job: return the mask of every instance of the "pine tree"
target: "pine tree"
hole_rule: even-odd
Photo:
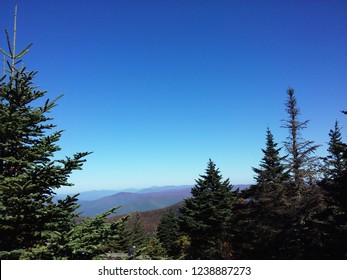
[[[160,222],[157,229],[157,237],[162,244],[162,245],[165,249],[167,253],[170,257],[176,257],[179,255],[180,249],[177,243],[178,240],[181,235],[178,222],[178,218],[172,210],[170,210],[162,215]]]
[[[306,128],[309,121],[299,121],[300,112],[294,92],[294,89],[290,88],[287,91],[288,98],[285,105],[288,116],[288,120],[285,120],[283,127],[289,129],[289,135],[284,143],[289,155],[287,160],[289,169],[292,176],[297,195],[300,196],[301,188],[305,186],[306,183],[315,181],[317,174],[315,170],[316,166],[318,165],[317,160],[313,155],[319,145],[314,145],[313,141],[304,140],[301,135],[301,131]]]
[[[232,191],[232,187],[229,182],[229,179],[223,181],[219,171],[211,159],[206,170],[206,175],[202,175],[196,181],[197,184],[192,189],[192,197],[185,200],[185,204],[180,210],[181,214],[180,221],[181,230],[190,238],[190,248],[188,254],[188,258],[195,259],[221,259],[227,246],[229,239],[228,229],[230,220],[232,216],[232,206],[234,198]]]

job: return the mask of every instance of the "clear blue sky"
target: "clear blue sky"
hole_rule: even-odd
[[[295,89],[303,120],[311,120],[308,127],[303,133],[304,138],[323,145],[328,141],[328,133],[337,119],[343,127],[343,136],[347,135],[347,118],[339,112],[347,107],[347,0],[288,1],[200,0],[105,0],[101,1],[81,0],[68,1],[18,0],[18,49],[31,42],[35,43],[24,60],[27,69],[39,71],[35,82],[52,98],[64,94],[52,114],[59,129],[66,130],[60,142],[62,149],[60,157],[80,151],[93,151],[82,171],[75,172],[71,179],[75,186],[72,191],[133,187],[191,184],[204,172],[209,158],[215,161],[225,178],[230,178],[232,184],[253,182],[252,166],[258,166],[264,145],[267,125],[271,129],[277,142],[282,143],[288,133],[281,125],[281,120],[286,118],[284,107],[288,86]],[[14,1],[0,0],[0,28],[12,30]],[[4,33],[0,38],[1,47],[6,47]],[[318,153],[324,154],[324,145]]]

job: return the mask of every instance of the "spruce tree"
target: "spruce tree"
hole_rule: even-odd
[[[195,259],[221,259],[225,253],[229,239],[229,232],[228,234],[229,225],[232,215],[232,208],[234,197],[229,179],[223,181],[220,172],[216,167],[212,160],[209,160],[205,175],[201,175],[196,181],[196,185],[191,189],[192,197],[185,200],[185,204],[180,210],[181,214],[180,221],[181,230],[190,238],[190,248],[188,254],[188,258]]]

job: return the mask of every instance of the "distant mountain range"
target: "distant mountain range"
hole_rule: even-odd
[[[99,190],[83,192],[78,195],[80,207],[76,210],[81,213],[80,216],[94,216],[108,210],[113,207],[117,206],[121,206],[117,211],[116,215],[128,214],[134,212],[141,212],[164,208],[178,203],[191,196],[191,189],[194,185],[185,185],[183,186],[175,186],[153,187],[142,189],[128,189],[120,191],[118,190]],[[249,187],[249,185],[235,185],[234,189],[238,188],[243,189]],[[57,195],[55,199],[61,199],[67,196],[65,195]]]
[[[178,213],[180,208],[184,205],[183,201],[179,202],[179,203],[163,208],[148,211],[142,212],[130,213],[130,218],[127,224],[127,227],[130,228],[134,225],[136,219],[136,215],[138,214],[143,227],[144,233],[147,234],[151,235],[155,232],[163,214],[169,211],[173,211],[174,213]],[[110,222],[119,220],[120,218],[124,216],[125,215],[117,215],[117,216],[106,219]]]

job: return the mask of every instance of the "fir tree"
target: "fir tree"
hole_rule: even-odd
[[[132,226],[130,230],[129,241],[128,241],[130,246],[135,246],[138,248],[143,247],[145,244],[145,239],[146,239],[144,231],[142,222],[140,217],[138,213],[136,213]]]
[[[267,148],[263,150],[264,154],[260,167],[253,169],[256,173],[257,184],[248,190],[243,192],[242,200],[236,206],[234,245],[237,258],[260,259],[294,259],[321,258],[324,241],[324,233],[321,229],[324,224],[322,214],[325,207],[321,190],[312,179],[316,176],[315,171],[310,168],[316,160],[312,155],[317,147],[312,141],[304,141],[301,136],[301,130],[305,128],[308,122],[298,121],[299,111],[293,90],[289,88],[286,110],[289,115],[289,119],[284,126],[289,129],[289,136],[285,144],[289,155],[286,159],[290,173],[285,172],[278,155],[279,150],[273,147],[274,143],[271,135],[267,134]],[[276,162],[276,166],[280,166],[277,180],[274,180],[273,172],[267,172],[267,170],[274,170],[271,163],[271,159]],[[276,156],[269,157],[268,154]]]
[[[205,175],[201,175],[192,191],[192,197],[185,200],[185,205],[180,209],[181,213],[180,222],[181,230],[190,238],[190,248],[188,254],[188,258],[195,259],[221,259],[227,246],[229,240],[229,236],[227,231],[229,227],[229,223],[232,215],[232,205],[234,198],[231,186],[228,179],[223,181],[219,171],[214,163],[210,159]]]
[[[89,219],[79,224],[75,222],[77,215],[77,195],[69,196],[55,203],[53,199],[56,190],[64,186],[73,186],[68,180],[72,172],[81,169],[89,152],[78,153],[64,159],[55,159],[55,153],[61,149],[57,144],[62,134],[62,130],[55,130],[55,125],[51,123],[53,119],[48,115],[56,105],[58,98],[52,101],[48,99],[42,101],[46,93],[37,89],[32,82],[37,72],[28,72],[25,67],[17,68],[19,60],[28,51],[28,47],[17,55],[12,47],[7,33],[10,61],[9,65],[9,75],[0,79],[0,236],[0,259],[39,258],[57,259],[66,258],[94,258],[104,252],[109,241],[114,239],[118,232],[118,228],[122,222],[111,224],[107,224],[104,218],[116,209],[105,213],[100,217]]]
[[[274,138],[268,127],[266,135],[266,148],[261,150],[264,154],[260,164],[260,168],[252,168],[256,174],[255,178],[257,183],[249,188],[242,191],[240,195],[242,199],[236,204],[235,211],[236,212],[232,230],[234,231],[234,246],[236,250],[235,257],[239,258],[268,259],[275,258],[278,254],[272,249],[278,234],[281,230],[281,216],[276,212],[280,208],[283,183],[289,180],[289,176],[282,162],[286,158],[279,155],[281,148],[277,148],[278,143],[275,143]]]
[[[1,226],[0,233],[5,238],[0,241],[0,251],[10,251],[18,249],[27,249],[44,244],[50,232],[58,230],[63,223],[67,231],[71,225],[71,220],[74,216],[73,212],[77,207],[75,198],[68,197],[56,204],[52,200],[55,190],[63,186],[72,186],[68,179],[72,171],[81,169],[85,156],[90,153],[77,153],[72,157],[61,160],[53,160],[54,153],[60,150],[57,144],[63,131],[48,132],[55,128],[47,114],[56,106],[56,100],[44,102],[42,106],[33,106],[34,103],[45,95],[44,91],[38,91],[32,82],[36,74],[35,72],[27,72],[25,68],[18,69],[13,66],[9,69],[11,74],[9,78],[3,77],[0,82],[0,120],[1,124],[0,133],[0,192],[1,196],[0,215]]]
[[[343,259],[347,258],[347,242],[345,237],[347,234],[347,159],[347,145],[342,141],[341,130],[337,121],[335,123],[334,129],[330,130],[329,134],[330,140],[328,144],[328,155],[324,158],[325,166],[325,176],[321,183],[326,193],[326,200],[328,205],[327,218],[329,222],[329,229],[327,233],[328,238],[326,238],[328,241],[327,258],[332,258]]]
[[[261,151],[265,154],[260,164],[260,168],[252,168],[256,174],[255,179],[258,185],[263,185],[280,183],[289,179],[288,172],[286,172],[285,167],[282,162],[287,156],[281,157],[279,154],[282,148],[277,148],[278,144],[274,142],[274,138],[269,128],[268,127],[266,138],[266,148]]]
[[[178,218],[172,210],[170,210],[162,215],[160,222],[158,226],[156,235],[160,242],[161,242],[167,253],[170,257],[177,257],[180,251],[180,249],[177,243],[178,240],[181,235],[178,222]]]
[[[314,141],[307,141],[302,138],[302,131],[307,127],[308,121],[299,121],[300,112],[294,92],[294,89],[290,88],[287,91],[288,98],[285,104],[288,119],[282,127],[289,129],[289,135],[284,143],[288,153],[287,163],[290,171],[291,183],[285,184],[282,192],[278,200],[282,201],[279,214],[281,215],[285,222],[280,235],[285,242],[281,242],[278,246],[285,258],[298,258],[296,259],[310,258],[314,256],[318,257],[324,240],[324,236],[319,234],[322,224],[321,215],[325,207],[321,190],[317,185],[320,175],[320,163],[318,159],[314,154],[319,145],[314,145]]]
[[[326,169],[325,176],[325,181],[328,181],[336,185],[340,186],[342,182],[341,181],[345,172],[346,172],[347,167],[346,157],[345,159],[346,145],[342,142],[341,130],[337,121],[335,123],[334,129],[330,130],[329,134],[330,140],[328,144],[328,154],[324,160]]]
[[[167,259],[167,253],[163,245],[158,238],[155,235],[150,238],[144,251],[144,255],[150,259],[153,260],[158,260]]]

